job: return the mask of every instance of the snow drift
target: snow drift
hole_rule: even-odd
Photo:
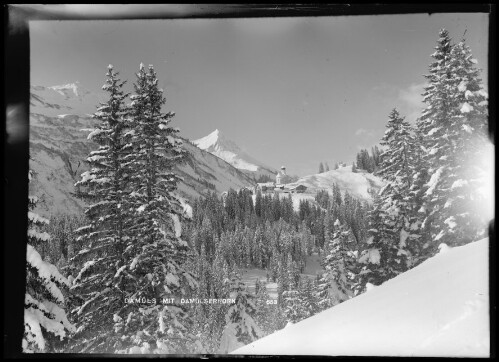
[[[413,269],[376,287],[361,295],[232,352],[233,354],[284,355],[412,356],[487,357],[490,352],[488,285],[488,238],[461,247],[440,249],[440,253]]]

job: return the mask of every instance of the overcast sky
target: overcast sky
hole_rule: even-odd
[[[49,86],[78,81],[88,90],[98,92],[104,82],[107,65],[112,64],[131,85],[141,62],[154,65],[161,85],[165,89],[167,100],[164,110],[177,112],[172,125],[179,127],[183,136],[193,140],[204,136],[217,128],[255,158],[275,168],[286,165],[290,174],[305,175],[317,172],[319,162],[328,162],[330,166],[339,161],[351,163],[359,149],[377,144],[383,134],[389,112],[394,106],[412,122],[421,108],[421,93],[440,27],[448,29],[455,42],[459,41],[466,29],[466,40],[483,71],[483,80],[487,78],[488,14],[438,14],[433,15],[400,15],[292,18],[157,20],[73,21],[31,21],[30,26],[31,48],[31,84]]]

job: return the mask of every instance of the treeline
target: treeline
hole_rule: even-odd
[[[193,218],[186,231],[191,246],[195,250],[201,295],[212,297],[220,296],[224,294],[223,284],[219,283],[230,270],[240,271],[250,268],[266,269],[266,278],[255,285],[255,298],[259,305],[253,318],[263,336],[283,327],[289,322],[294,323],[333,305],[333,296],[324,292],[333,286],[334,279],[321,280],[321,275],[305,277],[301,274],[305,271],[307,257],[315,253],[322,254],[324,266],[330,251],[329,241],[335,239],[340,230],[348,230],[352,236],[351,249],[358,253],[361,244],[366,241],[368,204],[355,199],[347,191],[342,195],[336,184],[330,193],[324,190],[317,193],[314,201],[300,200],[298,210],[294,209],[291,195],[282,197],[277,193],[272,195],[252,194],[247,189],[231,190],[222,198],[212,193],[193,202]],[[203,320],[210,320],[209,333],[203,334],[203,345],[210,346],[212,352],[216,352],[217,341],[222,339],[224,324],[220,316],[225,306],[203,307]],[[268,305],[269,298],[265,284],[277,282],[277,304]]]
[[[341,192],[339,188],[335,183],[330,193],[324,189],[318,192],[313,203],[305,199],[299,200],[297,211],[294,211],[294,202],[291,193],[281,198],[278,193],[273,194],[263,194],[259,191],[255,196],[248,189],[234,190],[229,190],[224,197],[220,197],[213,193],[203,198],[196,199],[193,204],[193,218],[188,230],[190,236],[200,234],[202,230],[209,228],[208,237],[202,237],[213,246],[216,237],[220,238],[223,233],[230,233],[241,232],[246,229],[256,232],[259,228],[265,229],[267,225],[272,225],[277,222],[285,223],[295,232],[306,229],[314,239],[313,250],[319,252],[325,247],[325,241],[330,237],[333,223],[337,220],[351,228],[358,243],[365,238],[367,231],[366,219],[368,211],[368,204],[351,196],[347,191]],[[194,236],[194,245],[198,245]],[[212,251],[212,246],[207,246]]]
[[[358,152],[356,156],[356,161],[354,164],[354,168],[364,170],[370,173],[375,173],[379,167],[380,163],[380,155],[381,153],[377,146],[371,147],[371,153],[370,155],[367,149],[363,149]]]

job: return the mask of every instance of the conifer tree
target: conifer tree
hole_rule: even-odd
[[[87,159],[91,169],[82,174],[82,178],[76,185],[89,187],[92,198],[98,202],[89,206],[85,213],[91,223],[77,230],[77,241],[87,246],[76,255],[73,262],[84,263],[82,268],[73,283],[72,290],[87,301],[77,309],[78,331],[76,349],[85,348],[89,351],[99,350],[109,352],[114,344],[110,335],[112,331],[112,315],[123,305],[125,295],[123,290],[135,283],[127,274],[119,276],[118,270],[123,270],[127,261],[123,254],[130,238],[133,215],[133,206],[127,196],[131,170],[129,166],[130,148],[129,142],[130,134],[126,132],[129,126],[125,101],[128,95],[122,90],[125,82],[120,80],[112,65],[109,64],[106,82],[102,87],[109,95],[108,101],[100,106],[92,118],[100,121],[87,137],[99,145],[98,150],[92,151]]]
[[[383,249],[387,254],[382,256],[386,264],[389,264],[392,271],[397,274],[406,270],[412,265],[412,256],[410,252],[412,244],[417,241],[419,235],[411,233],[419,228],[419,224],[413,216],[416,205],[409,196],[417,163],[417,146],[411,125],[401,117],[397,110],[393,109],[390,114],[385,133],[381,141],[381,145],[385,146],[385,150],[380,157],[381,161],[378,175],[384,179],[386,184],[380,191],[380,211],[381,223],[378,228],[384,228],[384,237],[382,243],[389,243]]]
[[[408,201],[414,206],[410,214],[411,232],[413,236],[413,240],[410,249],[412,256],[412,266],[416,266],[427,258],[428,244],[427,242],[430,238],[430,222],[423,223],[428,213],[424,205],[425,197],[425,185],[428,179],[428,168],[423,157],[425,153],[423,145],[422,134],[416,129],[415,138],[415,144],[416,144],[414,160],[414,174],[412,177],[412,183],[407,196]]]
[[[179,130],[168,125],[175,114],[173,112],[163,113],[161,109],[166,100],[163,94],[163,90],[158,87],[158,79],[152,66],[146,71],[142,63],[134,85],[135,93],[131,97],[132,138],[133,154],[131,158],[131,165],[134,169],[132,180],[133,197],[138,217],[135,222],[135,233],[139,239],[148,239],[151,243],[164,238],[163,224],[170,224],[171,214],[180,214],[181,206],[177,196],[174,192],[180,179],[173,171],[173,166],[183,161],[186,152],[181,148],[182,142],[177,135]]]
[[[272,310],[273,306],[268,303],[271,299],[267,290],[265,283],[262,283],[256,292],[255,308],[256,306],[255,319],[254,317],[256,323],[259,327],[263,335],[267,335],[274,332],[272,317],[273,312]]]
[[[365,290],[367,283],[374,285],[380,285],[387,280],[398,274],[390,269],[394,266],[390,262],[390,258],[393,254],[392,244],[386,241],[391,239],[386,234],[387,231],[382,218],[382,211],[383,203],[379,193],[373,193],[373,206],[368,215],[368,237],[360,253],[359,261],[361,269],[358,280],[354,287],[354,294],[362,294]],[[380,257],[383,253],[383,258]]]
[[[487,222],[479,213],[481,196],[478,192],[483,172],[480,162],[481,151],[486,142],[487,102],[487,94],[484,90],[470,50],[463,41],[452,46],[448,31],[441,30],[436,50],[432,57],[436,60],[429,66],[428,85],[425,89],[424,100],[427,106],[418,122],[418,129],[421,134],[425,150],[423,158],[429,174],[424,187],[422,212],[425,218],[422,226],[428,230],[430,239],[425,245],[425,255],[430,256],[435,253],[439,244],[443,242],[449,245],[461,245],[482,237],[486,230]]]
[[[353,296],[353,290],[355,279],[353,272],[355,262],[355,258],[350,250],[350,244],[354,243],[354,236],[350,229],[336,220],[335,225],[335,230],[329,248],[329,253],[323,257],[323,267],[325,271],[322,275],[319,281],[318,292],[318,303],[321,310],[342,302]]]
[[[319,173],[324,173],[324,166],[322,162],[320,162],[319,167]]]
[[[308,316],[309,310],[306,308],[304,299],[300,293],[297,288],[290,287],[289,289],[283,292],[283,304],[282,308],[287,322],[295,323],[300,321]]]
[[[201,251],[197,259],[198,269],[197,271],[198,289],[197,288],[199,298],[208,298],[210,295],[210,280],[212,280],[211,272],[207,258],[205,245],[203,244],[201,247]]]
[[[318,308],[316,296],[317,286],[314,280],[307,278],[301,278],[299,288],[300,295],[303,301],[304,309],[306,310],[305,317],[306,318],[310,316],[314,315],[319,312],[319,308]]]
[[[43,260],[36,248],[50,241],[50,235],[42,229],[50,222],[32,211],[38,201],[37,197],[29,195],[28,200],[28,235],[26,273],[26,289],[24,305],[24,332],[22,342],[22,349],[24,353],[56,352],[57,340],[62,340],[75,331],[75,327],[69,322],[65,310],[65,299],[61,290],[68,288],[70,284],[66,278],[60,274],[55,266]],[[32,176],[32,171],[30,170],[28,176],[30,183]]]
[[[113,66],[109,64],[106,83],[102,87],[109,95],[109,99],[99,107],[93,118],[99,121],[95,129],[91,130],[88,138],[99,145],[99,149],[91,152],[87,160],[91,169],[81,175],[82,179],[75,184],[79,186],[89,187],[92,198],[100,201],[92,205],[85,212],[91,223],[80,231],[84,231],[83,239],[96,238],[103,243],[110,243],[121,244],[127,233],[126,226],[131,214],[129,201],[126,196],[130,172],[127,158],[130,152],[129,134],[125,134],[128,126],[127,109],[124,102],[129,95],[122,90],[126,82],[118,78],[119,73],[114,71]]]
[[[115,238],[118,233],[110,235],[108,239],[99,238],[84,252],[94,256],[88,259],[75,280],[74,290],[82,290],[86,302],[76,310],[81,322],[82,340],[82,351],[138,353],[173,353],[196,349],[195,337],[190,333],[192,322],[185,307],[176,302],[163,304],[163,298],[178,297],[197,289],[197,283],[186,265],[189,258],[187,243],[181,239],[180,223],[183,219],[181,203],[175,192],[178,178],[173,172],[173,167],[181,161],[184,153],[177,135],[178,130],[168,126],[173,113],[162,114],[161,108],[165,101],[162,90],[158,88],[156,75],[151,65],[147,73],[142,64],[134,86],[136,94],[131,97],[128,128],[122,141],[129,150],[123,162],[126,172],[123,176],[129,185],[120,185],[122,193],[128,193],[124,210],[133,210],[132,217],[125,224],[128,232],[120,240]],[[108,195],[104,193],[99,196],[104,200]],[[136,302],[126,304],[125,299]]]
[[[240,280],[239,275],[233,274],[230,282],[231,298],[235,298],[235,303],[230,306],[227,312],[225,328],[220,342],[219,353],[228,353],[240,347],[250,343],[262,337],[262,332],[255,322],[256,307],[253,295],[246,291],[244,285]]]
[[[262,217],[262,194],[260,189],[258,189],[256,194],[255,205],[255,212],[257,217]]]

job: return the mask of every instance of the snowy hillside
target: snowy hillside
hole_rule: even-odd
[[[367,201],[371,201],[371,196],[368,191],[370,189],[379,190],[383,185],[383,181],[379,178],[371,174],[361,171],[354,173],[351,166],[345,166],[337,169],[318,174],[311,175],[300,178],[299,180],[290,184],[290,186],[299,185],[303,185],[307,187],[307,193],[311,193],[315,194],[318,190],[325,189],[332,193],[332,186],[336,183],[342,192],[347,191],[353,196]]]
[[[104,93],[94,93],[89,91],[82,86],[79,81],[72,83],[47,87],[43,86],[31,86],[30,103],[30,114],[40,114],[51,117],[69,115],[78,115],[83,116],[94,113],[99,103],[105,99]]]
[[[179,192],[187,197],[197,197],[208,191],[216,191],[219,193],[231,189],[237,189],[254,185],[253,180],[247,175],[223,160],[190,144],[189,142],[184,142],[184,148],[189,152],[189,156],[186,162],[182,165],[177,167],[178,173],[185,180],[179,186]],[[206,186],[206,182],[215,187],[215,189]]]
[[[100,96],[88,92],[77,83],[61,86],[47,87],[31,86],[30,129],[30,168],[34,170],[34,182],[30,183],[31,192],[41,198],[35,211],[55,213],[77,214],[83,211],[85,203],[76,197],[74,184],[87,167],[84,161],[91,150],[97,146],[87,139],[89,131],[81,131],[92,127],[95,121],[88,115],[95,111]],[[179,193],[186,198],[197,197],[208,191],[222,192],[231,188],[238,189],[245,186],[250,186],[254,183],[249,176],[217,157],[184,141],[184,147],[190,154],[185,164],[178,167],[177,172],[184,180],[179,186]]]
[[[292,355],[426,356],[488,357],[490,348],[488,286],[488,238],[452,249],[444,247],[439,254],[411,270],[359,296],[236,350],[232,354]]]
[[[200,139],[193,141],[199,148],[208,152],[224,160],[232,165],[236,168],[241,170],[253,176],[267,175],[273,178],[275,177],[276,171],[253,158],[240,149],[240,147],[221,133],[217,128],[215,131]]]

